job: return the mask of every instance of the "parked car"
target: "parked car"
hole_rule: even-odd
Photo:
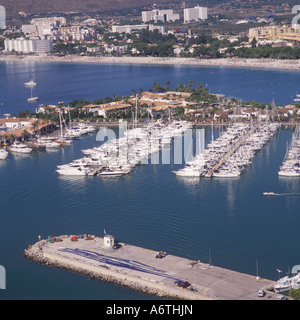
[[[190,286],[191,284],[189,282],[180,280],[176,280],[174,283],[175,285],[179,287],[186,288]]]
[[[259,297],[264,297],[266,293],[265,291],[261,289],[262,290],[258,290],[257,295]]]
[[[158,251],[155,258],[157,258],[161,259],[165,257],[167,255],[166,252],[160,251],[159,253]]]
[[[276,300],[288,300],[286,299],[288,298],[283,295],[278,295],[276,298]]]

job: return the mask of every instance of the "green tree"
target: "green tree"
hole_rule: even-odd
[[[289,290],[289,296],[293,298],[295,300],[299,300],[300,298],[300,288],[296,289],[293,289]]]

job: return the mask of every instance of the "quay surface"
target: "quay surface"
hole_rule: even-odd
[[[104,246],[104,238],[94,236],[80,237],[74,241],[73,236],[64,235],[53,239],[61,240],[52,242],[48,239],[41,240],[25,249],[25,256],[39,263],[61,268],[87,275],[100,280],[110,282],[142,292],[164,298],[191,300],[242,300],[275,299],[276,293],[268,291],[276,282],[261,278],[218,267],[168,254],[162,259],[156,258],[156,251],[118,242],[119,249]],[[198,291],[193,291],[179,287],[173,283],[177,280],[187,281]],[[258,289],[263,289],[268,293],[262,298],[257,296]]]

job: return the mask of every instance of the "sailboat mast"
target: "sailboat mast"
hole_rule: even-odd
[[[61,139],[63,137],[62,124],[61,114],[61,110],[59,107],[59,115],[60,125]]]

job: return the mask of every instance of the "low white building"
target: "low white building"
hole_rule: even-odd
[[[114,236],[110,235],[105,235],[103,239],[103,241],[104,247],[110,248],[114,248],[113,247],[115,243],[115,239]]]
[[[33,122],[27,119],[19,118],[10,118],[8,119],[0,119],[0,126],[4,128],[6,128],[10,130],[15,129],[19,129],[31,126]]]
[[[135,30],[140,30],[148,28],[148,26],[146,25],[127,25],[121,26],[117,25],[113,25],[112,28],[112,32],[115,33],[130,33]]]
[[[144,25],[123,25],[125,26],[113,25],[112,28],[112,32],[121,33],[130,33],[133,31],[147,29],[150,31],[157,30],[161,33],[165,33],[165,28],[166,27],[162,26],[146,25],[142,24]]]

